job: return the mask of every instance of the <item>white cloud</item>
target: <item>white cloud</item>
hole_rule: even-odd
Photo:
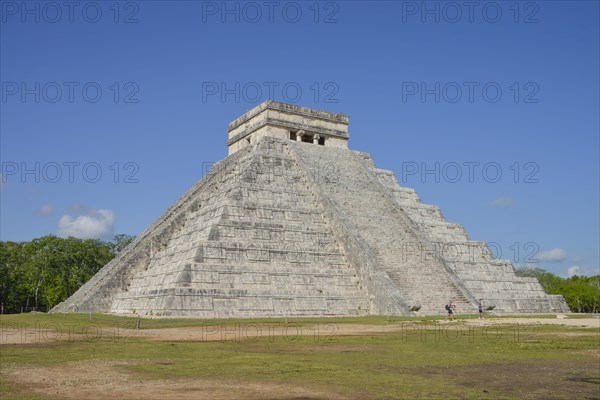
[[[592,276],[599,275],[600,273],[600,267],[592,267],[574,264],[574,265],[569,266],[567,269],[567,277],[571,277],[575,275],[582,276]]]
[[[42,216],[49,216],[53,214],[54,213],[54,209],[51,205],[45,204],[46,205],[42,205],[36,212],[37,215]]]
[[[577,265],[572,265],[567,269],[567,273],[568,277],[571,277],[575,275],[581,275],[581,268]]]
[[[567,254],[565,250],[561,248],[553,248],[553,249],[537,253],[536,257],[539,261],[552,262],[561,262],[565,260],[567,256]]]
[[[83,239],[94,239],[109,238],[112,234],[114,226],[114,213],[109,210],[86,210],[85,214],[80,215],[76,217],[69,215],[63,215],[58,222],[59,231],[57,232],[58,236],[65,237],[71,236]]]
[[[497,207],[505,207],[513,205],[514,202],[512,198],[508,197],[502,197],[495,199],[491,204],[492,206]]]

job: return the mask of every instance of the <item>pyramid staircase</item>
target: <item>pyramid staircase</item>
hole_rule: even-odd
[[[475,314],[480,297],[498,313],[565,312],[569,309],[561,296],[547,295],[536,279],[517,277],[509,260],[495,260],[485,243],[470,240],[463,227],[446,221],[438,207],[422,203],[414,190],[401,187],[392,172],[377,168],[370,155],[347,149],[349,117],[271,101],[267,101],[229,124],[229,156],[217,164],[142,234],[69,298],[55,307],[52,312],[96,312],[164,316],[192,316],[209,318],[350,315],[437,315],[445,314],[444,305],[452,300],[459,313]]]

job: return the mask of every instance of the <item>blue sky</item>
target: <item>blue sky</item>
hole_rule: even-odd
[[[598,1],[474,2],[471,9],[462,2],[316,2],[312,1],[238,2],[160,1],[36,2],[0,1],[0,113],[2,175],[0,239],[27,240],[48,234],[109,238],[116,233],[139,234],[203,175],[208,165],[226,156],[227,123],[268,98],[350,115],[350,148],[371,153],[379,167],[393,170],[403,186],[416,188],[424,202],[439,205],[447,220],[464,224],[471,238],[496,244],[494,248],[517,265],[532,264],[564,276],[570,273],[598,274],[599,262],[599,25],[600,17]]]

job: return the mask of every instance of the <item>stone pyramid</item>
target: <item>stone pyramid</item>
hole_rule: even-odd
[[[351,315],[432,315],[445,313],[444,304],[453,299],[459,313],[475,313],[480,298],[497,313],[566,312],[568,308],[562,296],[547,295],[536,279],[517,277],[510,261],[494,259],[485,243],[470,240],[462,226],[446,221],[437,206],[422,204],[414,189],[400,187],[392,172],[377,168],[369,154],[348,150],[348,117],[268,100],[229,124],[229,156],[221,161],[132,243],[68,299],[54,308],[55,312],[99,312],[167,316],[228,317],[261,317]]]

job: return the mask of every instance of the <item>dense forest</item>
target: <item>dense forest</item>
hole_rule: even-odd
[[[0,305],[3,313],[12,313],[24,311],[46,311],[67,298],[73,293],[135,238],[128,235],[116,235],[112,241],[86,240],[72,238],[61,238],[54,236],[46,236],[26,242],[0,242]]]
[[[46,311],[67,298],[73,293],[135,238],[128,235],[116,235],[112,241],[87,240],[46,236],[27,242],[0,242],[0,304],[3,313],[14,313],[33,310]],[[519,276],[532,276],[537,278],[548,294],[562,294],[573,312],[600,312],[600,275],[590,277],[582,276],[574,276],[570,278],[562,278],[539,268],[516,269]]]
[[[552,294],[558,294],[563,295],[572,312],[578,312],[595,313],[600,312],[600,275],[590,276],[592,277],[582,276],[575,276],[568,278],[562,278],[546,271],[540,268],[521,268],[516,270],[518,276],[523,276],[536,277],[547,293]]]

